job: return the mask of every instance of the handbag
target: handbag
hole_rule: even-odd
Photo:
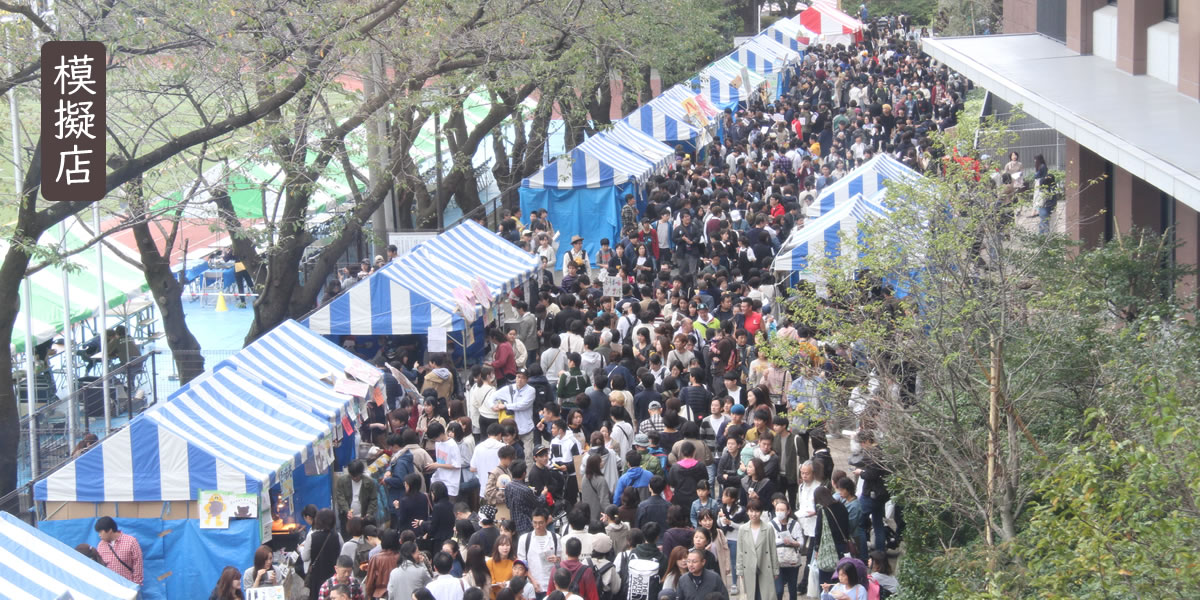
[[[822,524],[821,539],[817,548],[815,564],[820,571],[831,572],[836,568],[838,559],[836,545],[832,537],[832,531],[829,524],[830,515],[827,511],[822,520]]]
[[[799,549],[795,547],[782,544],[782,535],[788,532],[777,522],[773,520],[771,522],[777,533],[777,544],[776,548],[779,565],[783,567],[796,567],[801,565],[801,559]]]

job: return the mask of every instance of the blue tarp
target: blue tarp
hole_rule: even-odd
[[[534,209],[547,209],[549,218],[561,235],[561,240],[569,240],[572,235],[581,235],[584,239],[584,245],[590,257],[595,257],[601,238],[614,239],[620,225],[620,203],[625,194],[633,192],[633,184],[596,189],[531,189],[523,187],[519,190],[522,212],[527,214]]]
[[[207,598],[224,567],[231,565],[242,569],[253,563],[253,555],[259,544],[259,523],[257,519],[231,520],[228,529],[200,529],[198,519],[176,520],[124,518],[118,514],[113,515],[121,531],[136,538],[142,549],[144,578],[140,597],[145,600]],[[81,519],[40,521],[39,527],[41,531],[71,547],[84,542],[94,546],[100,541],[94,529],[95,518]]]

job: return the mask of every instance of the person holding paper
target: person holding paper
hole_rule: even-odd
[[[435,462],[427,465],[426,469],[432,473],[431,482],[441,482],[445,484],[447,489],[447,495],[452,498],[457,497],[461,478],[461,468],[462,462],[457,443],[446,435],[445,426],[438,422],[432,422],[425,434],[429,439],[435,442]]]
[[[517,426],[518,434],[524,448],[526,456],[532,456],[533,444],[533,404],[535,396],[535,390],[528,383],[528,375],[523,367],[516,371],[515,381],[499,390],[493,397],[493,410],[498,411],[503,410],[512,415]]]

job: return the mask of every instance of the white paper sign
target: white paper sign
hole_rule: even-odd
[[[283,586],[271,586],[267,587],[261,587],[245,590],[245,596],[246,600],[286,600],[285,592]]]
[[[428,338],[427,347],[428,351],[432,353],[443,353],[447,351],[447,332],[444,328],[438,327],[429,327],[427,333]]]
[[[361,382],[339,377],[334,387],[334,392],[350,395],[359,398],[366,398],[369,391],[369,386]]]
[[[344,372],[359,381],[365,383],[369,386],[373,385],[381,378],[382,374],[380,370],[362,361],[353,361],[344,367]]]

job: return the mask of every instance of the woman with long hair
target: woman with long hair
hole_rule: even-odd
[[[506,583],[512,578],[514,562],[517,558],[517,551],[511,535],[501,534],[497,539],[493,547],[492,555],[486,561],[492,583],[497,584]]]
[[[844,505],[835,501],[828,487],[820,486],[815,489],[813,496],[817,514],[817,523],[815,533],[810,545],[810,561],[815,562],[820,576],[819,583],[834,583],[836,562],[847,552],[847,537],[850,530],[848,512]]]
[[[469,587],[478,588],[487,592],[489,598],[491,595],[492,579],[485,555],[481,546],[476,544],[468,547],[463,572],[463,582]]]
[[[580,486],[582,503],[590,507],[605,507],[612,496],[612,489],[604,474],[603,463],[605,458],[597,453],[589,452],[586,457],[583,481]],[[599,435],[598,431],[595,435]]]
[[[639,494],[635,488],[631,487],[626,487],[623,492],[620,499],[621,503],[617,510],[621,521],[628,523],[636,523],[638,506],[640,502]]]
[[[261,545],[255,552],[252,567],[246,570],[242,576],[240,589],[245,590],[257,587],[265,587],[283,584],[283,571],[273,564],[273,551],[268,545]]]
[[[226,566],[222,571],[220,576],[212,592],[209,597],[209,600],[241,600],[244,598],[241,584],[242,575],[236,567],[230,566]]]
[[[774,482],[768,478],[764,460],[754,456],[746,465],[747,474],[742,480],[742,484],[748,498],[753,499],[758,499],[765,503],[769,502],[776,490]]]
[[[724,531],[718,525],[715,511],[707,509],[702,509],[697,516],[698,527],[697,531],[704,530],[708,535],[710,541],[707,549],[716,556],[719,569],[715,570],[722,578],[731,595],[737,594],[735,584],[732,578],[732,571],[730,545]]]
[[[336,516],[332,509],[326,508],[319,510],[313,521],[313,530],[310,549],[310,562],[306,579],[310,592],[310,600],[317,600],[319,586],[334,575],[334,568],[343,545],[340,535],[336,528]]]
[[[687,561],[688,547],[681,545],[672,549],[668,557],[666,571],[662,579],[662,590],[678,590],[679,578],[688,572]]]

